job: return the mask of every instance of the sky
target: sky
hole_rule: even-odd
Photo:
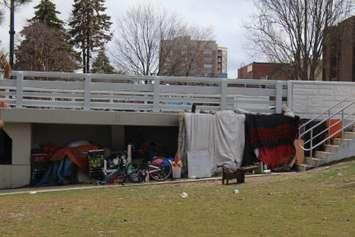
[[[257,60],[252,57],[248,48],[248,42],[246,38],[246,31],[243,26],[250,21],[255,10],[252,0],[106,0],[107,13],[111,16],[113,24],[112,28],[113,34],[115,30],[115,22],[124,15],[127,10],[137,4],[143,4],[149,2],[155,7],[179,16],[188,24],[203,27],[211,27],[214,31],[214,37],[218,44],[228,48],[228,77],[234,78],[236,75],[237,68],[244,64],[244,65]],[[15,21],[16,41],[18,43],[20,39],[19,33],[26,23],[26,20],[32,17],[34,12],[33,7],[39,3],[39,0],[33,0],[32,2],[16,9]],[[60,19],[68,23],[72,8],[73,0],[52,0],[57,6],[57,10],[61,12]],[[8,32],[9,30],[8,13],[6,13],[4,21],[0,28],[0,49],[8,52]]]

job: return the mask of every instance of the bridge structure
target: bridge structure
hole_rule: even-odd
[[[190,112],[194,104],[197,111],[211,112],[222,110],[242,110],[265,113],[280,113],[283,105],[287,105],[299,115],[303,117],[311,117],[348,96],[355,98],[355,83],[343,84],[344,83],[255,80],[183,77],[135,76],[126,75],[88,74],[53,72],[13,71],[11,80],[0,80],[0,100],[4,106],[0,111],[0,118],[4,124],[3,130],[11,139],[11,159],[0,161],[0,188],[9,187],[18,187],[28,184],[31,172],[31,150],[41,144],[52,142],[63,146],[69,140],[84,138],[95,141],[113,149],[123,149],[127,142],[127,127],[150,128],[153,132],[156,127],[162,133],[178,127],[178,114],[182,112]],[[156,135],[166,138],[165,133]],[[176,137],[177,133],[170,136]],[[172,138],[171,143],[176,141]]]

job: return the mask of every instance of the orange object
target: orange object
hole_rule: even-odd
[[[329,129],[329,136],[332,136],[332,138],[341,138],[342,131],[341,133],[342,125],[342,121],[341,123],[340,119],[330,119],[329,121],[328,119],[327,125]]]
[[[296,164],[301,165],[299,164],[304,164],[305,158],[305,156],[304,151],[302,147],[304,147],[304,141],[301,139],[297,139],[294,141],[294,145],[296,153]]]
[[[88,171],[88,164],[87,153],[91,150],[95,150],[100,149],[100,147],[96,145],[84,145],[79,147],[71,148],[63,148],[56,150],[52,156],[50,158],[51,162],[52,161],[64,160],[66,158],[70,159],[79,169],[85,172]]]

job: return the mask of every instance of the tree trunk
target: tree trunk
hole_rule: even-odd
[[[90,73],[90,48],[88,45],[87,49],[86,58],[87,56],[86,61],[86,72],[89,73]]]
[[[83,73],[86,73],[86,51],[84,45],[82,50],[83,64]]]

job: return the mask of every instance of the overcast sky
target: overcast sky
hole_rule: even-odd
[[[132,5],[150,2],[156,7],[164,9],[178,15],[188,23],[192,25],[207,27],[211,26],[214,30],[214,35],[217,42],[220,46],[226,46],[229,50],[229,77],[235,77],[237,68],[242,64],[245,64],[256,60],[249,55],[247,48],[246,50],[247,43],[243,26],[255,12],[252,0],[107,0],[106,3],[108,13],[112,18],[114,24]],[[26,20],[32,17],[34,12],[33,7],[39,3],[39,0],[33,0],[31,3],[21,7],[16,10],[16,30],[17,34],[16,39],[19,40],[18,34],[26,23]],[[54,0],[58,9],[61,13],[60,18],[67,22],[72,9],[73,0]],[[5,19],[0,29],[0,48],[8,52],[8,15],[5,15]],[[115,31],[115,23],[111,29]]]

